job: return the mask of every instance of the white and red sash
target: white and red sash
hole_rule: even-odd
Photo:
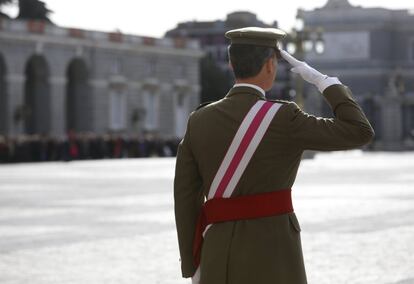
[[[227,198],[231,196],[236,186],[248,164],[274,117],[281,105],[281,104],[266,101],[258,101],[250,110],[242,122],[214,178],[209,190],[208,199],[217,198]]]

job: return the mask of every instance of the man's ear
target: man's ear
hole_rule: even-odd
[[[266,61],[265,66],[267,74],[268,73],[272,73],[273,71],[274,65],[273,61],[273,57],[271,57]]]

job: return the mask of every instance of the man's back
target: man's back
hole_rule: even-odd
[[[372,130],[362,111],[351,98],[348,90],[339,84],[326,89],[325,95],[337,115],[337,119],[323,119],[310,116],[300,111],[295,103],[273,102],[282,104],[237,185],[232,197],[258,194],[292,188],[296,177],[302,154],[305,149],[326,150],[336,150],[352,148],[366,143],[372,136]],[[239,284],[248,283],[272,283],[306,283],[306,276],[303,261],[300,238],[300,228],[295,213],[251,220],[244,220],[214,224],[205,235],[201,258],[201,283],[235,283]],[[187,133],[181,146],[182,153],[189,153],[193,162],[187,163],[179,157],[177,161],[177,172],[190,173],[196,166],[200,188],[206,198],[213,179],[242,121],[252,106],[259,100],[264,100],[263,95],[252,87],[234,87],[224,99],[206,106],[194,112],[189,120]],[[187,183],[186,178],[177,176],[175,187],[181,187],[180,182]],[[193,231],[195,227],[189,226],[188,230]]]
[[[206,196],[212,181],[241,123],[252,106],[259,100],[263,100],[258,91],[247,87],[237,87],[232,89],[226,97],[199,110],[194,113],[189,126],[191,148],[196,159],[202,177],[204,192]],[[283,121],[286,117],[287,106],[283,105],[275,116],[269,128],[248,165],[238,184],[233,196],[248,195],[288,188],[293,185],[295,172],[291,178],[292,169],[287,169],[285,164],[299,164],[301,157],[302,150],[291,146],[286,125]]]

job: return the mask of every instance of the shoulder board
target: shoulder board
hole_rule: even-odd
[[[284,100],[269,99],[269,100],[266,101],[282,104],[288,104],[292,102]]]
[[[205,102],[199,105],[196,109],[197,110],[198,110],[214,102],[215,101],[208,101],[210,102]]]

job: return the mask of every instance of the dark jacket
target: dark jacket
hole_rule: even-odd
[[[281,189],[292,188],[296,177],[303,150],[341,150],[357,148],[370,142],[373,137],[374,132],[362,110],[352,98],[350,90],[341,84],[327,87],[323,94],[336,116],[330,119],[314,117],[301,111],[295,103],[284,102],[272,122],[234,191],[233,196],[249,195],[273,191]],[[201,284],[306,284],[306,276],[301,248],[300,227],[296,217],[293,213],[271,217],[214,224],[205,235],[201,258]],[[186,134],[179,147],[176,166],[174,189],[176,221],[182,266],[183,277],[191,277],[195,271],[192,259],[192,247],[196,221],[205,197],[212,181],[240,124],[251,107],[259,100],[265,99],[257,90],[247,87],[234,87],[222,100],[208,105],[192,113],[189,119]]]

